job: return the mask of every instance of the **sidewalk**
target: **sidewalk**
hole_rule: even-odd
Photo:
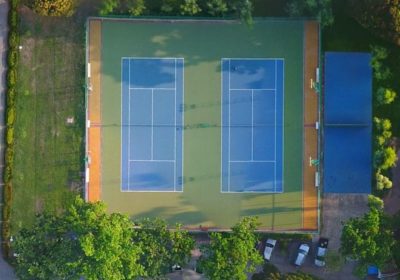
[[[3,180],[4,154],[4,122],[5,100],[5,78],[6,74],[5,72],[7,41],[7,20],[8,4],[7,0],[0,0],[0,192],[3,193]],[[0,253],[0,280],[11,280],[16,278],[12,269],[3,259]],[[0,235],[0,242],[1,240],[1,233]]]

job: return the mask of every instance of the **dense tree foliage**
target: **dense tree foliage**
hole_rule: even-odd
[[[215,232],[210,234],[211,240],[210,244],[202,249],[203,258],[201,261],[201,267],[204,273],[209,279],[220,280],[243,280],[247,279],[247,273],[255,271],[255,267],[262,263],[262,257],[255,247],[257,241],[257,236],[254,232],[257,226],[256,219],[252,218],[244,218],[232,228],[232,233],[221,233]]]
[[[104,203],[89,204],[84,202],[81,198],[77,198],[73,204],[61,215],[57,216],[44,214],[39,216],[31,229],[23,229],[16,237],[14,249],[17,254],[16,272],[20,279],[79,279],[83,277],[87,279],[131,279],[145,273],[142,265],[139,264],[139,257],[143,254],[139,244],[132,242],[132,233],[133,225],[127,216],[119,214],[106,215]]]
[[[296,17],[313,17],[317,18],[320,22],[322,27],[329,26],[333,24],[334,19],[332,11],[332,5],[331,0],[289,0],[286,7],[286,10],[289,16]]]
[[[172,266],[176,264],[182,266],[186,265],[190,261],[191,251],[194,247],[194,241],[187,231],[182,230],[179,224],[172,230],[168,230],[166,222],[160,219],[144,219],[138,223],[139,228],[135,231],[133,239],[135,243],[138,243],[142,249],[143,253],[141,256],[140,261],[144,268],[147,276],[154,277],[163,275],[169,272]]]
[[[373,32],[379,36],[381,36],[387,39],[395,41],[398,44],[400,44],[400,1],[396,0],[351,0],[349,9],[353,12],[352,13],[359,23]]]
[[[75,7],[76,3],[76,0],[34,0],[33,3],[33,10],[40,15],[47,16],[71,16],[74,12]]]
[[[369,201],[370,210],[363,217],[349,219],[344,225],[341,237],[341,246],[340,251],[343,256],[359,260],[361,266],[369,264],[374,264],[380,267],[392,258],[391,248],[394,243],[393,233],[388,219],[383,212],[382,208],[383,204],[375,200],[377,199],[370,198]]]
[[[227,15],[237,17],[248,25],[252,25],[252,19],[253,5],[251,0],[102,0],[100,5],[99,12],[100,15],[105,15],[118,14],[139,16],[140,15],[169,15],[176,16],[180,15],[191,16],[205,16],[218,17]]]

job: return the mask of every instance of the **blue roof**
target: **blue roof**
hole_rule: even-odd
[[[324,120],[324,191],[330,193],[371,193],[372,168],[372,72],[370,64],[371,56],[366,53],[336,53],[328,52],[325,56],[325,73]]]

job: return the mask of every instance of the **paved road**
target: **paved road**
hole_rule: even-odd
[[[6,47],[7,39],[6,41],[7,29],[7,18],[8,4],[7,0],[0,0],[0,193],[2,193],[3,183],[2,170],[4,166],[4,121],[5,99],[5,75],[6,51],[7,45]],[[0,253],[0,280],[11,280],[16,278],[12,269],[3,259]],[[1,240],[1,233],[0,235],[0,242]]]

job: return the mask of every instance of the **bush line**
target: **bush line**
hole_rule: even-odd
[[[16,95],[17,74],[19,39],[18,27],[19,19],[18,10],[19,0],[9,0],[8,23],[9,30],[8,35],[7,69],[6,79],[6,108],[5,113],[6,127],[5,138],[6,146],[4,159],[5,163],[3,179],[4,179],[2,216],[2,252],[5,259],[9,260],[10,254],[10,239],[11,235],[10,226],[11,204],[12,196],[12,181],[14,150],[14,125],[16,117],[15,99]]]

